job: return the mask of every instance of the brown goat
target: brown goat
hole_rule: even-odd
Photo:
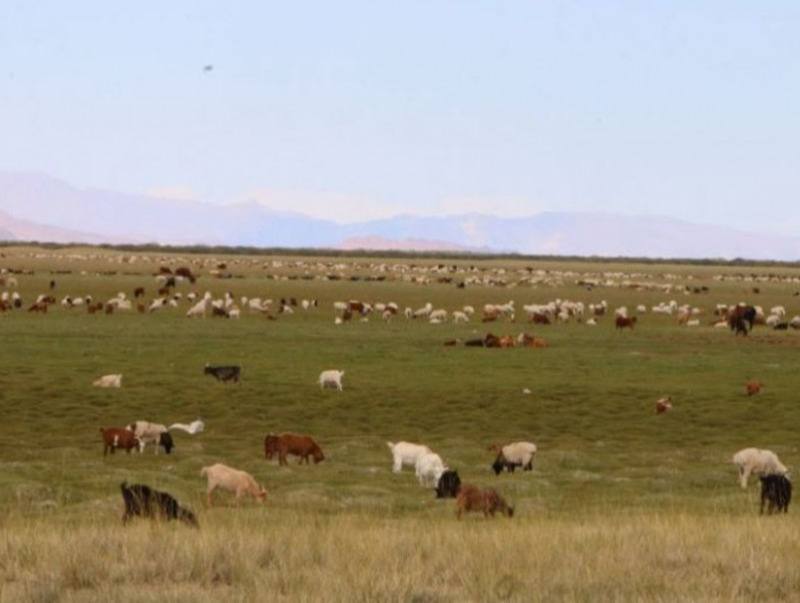
[[[470,484],[462,485],[456,498],[457,512],[457,519],[460,520],[462,512],[472,512],[470,511],[483,512],[485,518],[492,517],[498,511],[509,518],[513,516],[514,509],[508,505],[504,499],[493,489],[482,489],[477,486]]]
[[[309,456],[313,457],[315,464],[321,462],[325,458],[321,449],[314,440],[310,436],[290,433],[284,433],[279,435],[269,434],[265,439],[265,454],[268,459],[277,451],[280,465],[287,465],[287,455],[291,454],[299,457],[299,463],[309,463]]]

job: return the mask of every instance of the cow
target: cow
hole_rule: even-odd
[[[742,304],[738,304],[728,315],[728,324],[731,330],[737,335],[741,334],[745,336],[751,331],[755,322],[757,311],[753,306]]]
[[[125,506],[125,512],[122,518],[123,525],[127,524],[130,519],[135,516],[159,520],[178,520],[196,528],[200,527],[193,512],[180,506],[174,497],[166,493],[155,490],[144,484],[135,484],[129,485],[125,481],[121,485],[121,490]]]
[[[104,445],[103,455],[106,456],[109,450],[113,454],[117,448],[124,448],[128,454],[134,448],[138,449],[140,445],[140,441],[131,430],[123,428],[100,428]]]
[[[448,469],[443,472],[439,478],[435,489],[437,498],[456,498],[457,495],[461,487],[461,481],[457,471]]]
[[[461,519],[462,512],[468,512],[472,511],[483,512],[485,518],[494,517],[495,513],[499,511],[504,515],[510,518],[513,516],[514,509],[493,489],[482,489],[477,486],[470,484],[464,484],[456,497],[457,513],[457,519]]]
[[[298,465],[304,462],[309,465],[309,457],[313,457],[315,465],[325,459],[324,455],[320,447],[311,437],[307,435],[288,433],[276,434],[268,434],[265,439],[265,454],[268,459],[271,459],[273,454],[277,452],[280,465],[288,465],[287,458],[289,454],[299,457]]]
[[[672,408],[671,397],[669,396],[665,396],[655,401],[655,414],[662,414],[666,412]]]
[[[761,484],[760,515],[764,512],[765,503],[769,504],[768,505],[767,513],[771,515],[774,511],[786,513],[792,496],[792,484],[787,475],[763,475],[759,477]]]
[[[251,474],[244,471],[232,468],[221,463],[202,467],[200,475],[207,477],[208,483],[206,494],[206,501],[208,506],[212,506],[212,493],[218,488],[234,492],[237,506],[245,495],[249,495],[260,503],[266,499],[267,494],[263,487],[259,486]]]
[[[745,384],[745,389],[748,396],[759,394],[763,388],[763,384],[759,381],[751,381]]]
[[[206,364],[204,371],[204,375],[212,375],[219,381],[225,382],[232,381],[239,383],[241,376],[241,367],[238,365],[231,365],[213,366]]]

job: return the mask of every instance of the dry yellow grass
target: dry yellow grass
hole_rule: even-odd
[[[787,517],[741,518],[703,517],[679,513],[625,516],[615,513],[573,519],[528,517],[490,520],[474,515],[456,522],[451,501],[421,519],[388,520],[356,514],[314,515],[271,508],[207,511],[204,525],[198,532],[181,525],[139,521],[124,529],[106,515],[72,520],[9,518],[4,522],[0,545],[0,597],[5,601],[471,601],[785,601],[800,594],[799,537],[797,525]]]

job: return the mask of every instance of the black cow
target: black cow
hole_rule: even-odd
[[[773,475],[760,476],[761,486],[761,497],[760,514],[763,514],[765,503],[767,503],[768,514],[772,514],[777,508],[777,512],[788,512],[788,507],[791,500],[792,492],[792,484],[788,477],[784,475],[773,474]]]
[[[741,334],[746,335],[752,330],[756,315],[756,311],[753,306],[745,305],[737,305],[730,313],[728,317],[728,323],[730,328],[736,335]]]
[[[146,485],[138,484],[129,485],[124,481],[121,485],[121,490],[125,505],[125,512],[122,519],[124,525],[134,516],[145,517],[158,520],[179,520],[193,527],[199,527],[196,517],[192,512],[181,507],[175,499],[167,493],[155,490]]]
[[[240,381],[241,373],[241,367],[237,365],[221,366],[215,366],[205,365],[204,374],[212,375],[219,381],[226,382],[232,380],[237,383]]]
[[[435,489],[437,498],[456,498],[461,486],[461,481],[457,471],[448,469],[443,472],[438,481]]]

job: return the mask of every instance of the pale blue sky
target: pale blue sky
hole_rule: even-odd
[[[178,196],[219,203],[248,199],[343,221],[406,213],[430,215],[469,211],[530,216],[541,211],[607,211],[631,214],[656,214],[770,233],[800,235],[798,147],[800,130],[800,6],[797,2],[707,1],[389,1],[0,0],[0,170],[45,172],[79,187]]]

